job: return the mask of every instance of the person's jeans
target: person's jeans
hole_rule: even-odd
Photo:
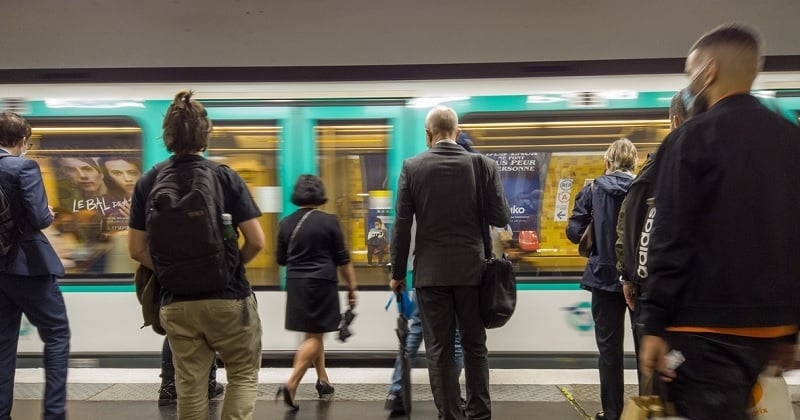
[[[160,317],[162,325],[166,331],[172,349],[176,375],[176,386],[178,397],[178,415],[181,420],[207,420],[209,415],[208,400],[208,383],[209,369],[217,352],[225,364],[228,383],[220,418],[224,420],[248,420],[253,418],[261,356],[261,326],[254,294],[244,299],[211,299],[174,302],[161,308]]]
[[[21,317],[23,313],[36,328],[44,344],[45,387],[43,403],[43,420],[62,420],[66,418],[66,386],[70,345],[70,332],[66,309],[62,294],[54,276],[39,276],[35,277],[0,274],[0,420],[8,420],[12,410],[17,346],[19,336]]]
[[[409,333],[406,342],[406,347],[410,358],[414,360],[423,340],[422,324],[419,315],[418,308],[415,308],[410,317]],[[389,393],[400,393],[402,385],[402,362],[398,354],[395,362],[391,385],[389,389]],[[457,374],[460,377],[464,362],[463,357],[463,353],[461,345],[460,334],[456,329],[455,340],[455,358]]]

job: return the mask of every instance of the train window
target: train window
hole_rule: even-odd
[[[208,153],[209,158],[227,165],[236,170],[246,183],[263,214],[259,221],[267,239],[276,237],[277,227],[282,199],[279,186],[277,167],[277,153],[281,128],[273,121],[215,121]],[[276,286],[280,284],[279,268],[276,263],[274,240],[267,240],[264,250],[246,266],[248,279],[253,286]]]
[[[344,232],[346,243],[351,252],[351,258],[358,272],[359,285],[386,285],[386,273],[378,267],[389,262],[388,244],[392,221],[391,217],[392,197],[387,188],[387,152],[391,127],[386,120],[356,121],[320,121],[314,130],[319,154],[320,174],[326,187],[329,201],[322,209],[338,216]]]
[[[27,156],[37,161],[41,168],[48,198],[56,213],[54,223],[44,231],[63,263],[67,274],[65,282],[86,281],[106,281],[117,278],[127,282],[137,266],[129,257],[127,249],[127,230],[130,199],[135,184],[142,172],[142,135],[140,127],[133,121],[125,118],[59,119],[30,118],[33,146]]]
[[[573,276],[582,274],[586,260],[578,255],[577,246],[566,238],[565,229],[577,194],[581,188],[604,171],[603,153],[612,142],[623,137],[632,141],[638,149],[641,165],[648,154],[654,151],[670,130],[666,110],[557,113],[529,113],[469,114],[461,119],[461,128],[473,141],[477,149],[497,162],[506,195],[512,212],[510,224],[505,232],[498,232],[498,237],[505,242],[510,257],[517,263],[521,278],[534,281],[545,276],[562,275]]]

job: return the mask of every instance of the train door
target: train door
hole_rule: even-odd
[[[265,249],[246,265],[248,279],[253,286],[275,286],[280,284],[279,270],[275,258],[275,241],[271,239],[276,237],[278,217],[282,209],[282,192],[278,176],[277,157],[281,127],[273,120],[262,121],[244,120],[214,120],[214,128],[211,136],[208,157],[220,163],[228,165],[242,177],[263,214],[259,221],[267,239]]]
[[[314,129],[320,175],[326,187],[329,201],[322,209],[337,216],[342,225],[347,245],[351,252],[351,259],[356,268],[360,285],[386,285],[385,271],[379,268],[389,262],[389,234],[392,224],[392,194],[388,187],[387,154],[392,126],[384,119],[364,120],[317,120]]]

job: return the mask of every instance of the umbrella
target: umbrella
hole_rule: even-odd
[[[402,376],[401,381],[402,398],[406,416],[410,416],[411,410],[411,402],[412,398],[411,393],[410,364],[410,359],[408,350],[406,344],[409,332],[408,319],[405,314],[403,305],[406,303],[402,296],[404,292],[400,291],[396,293],[399,312],[396,331],[399,342],[399,355],[401,359]]]

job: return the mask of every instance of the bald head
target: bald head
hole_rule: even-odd
[[[431,109],[426,118],[425,124],[426,132],[430,140],[434,142],[439,140],[446,139],[455,140],[459,132],[458,123],[458,117],[455,111],[451,108],[444,106],[438,106]]]
[[[745,26],[737,24],[729,24],[720,26],[705,34],[693,45],[687,58],[686,68],[687,73],[691,70],[704,72],[704,82],[707,86],[712,83],[718,83],[717,90],[723,89],[729,92],[717,92],[724,95],[729,94],[733,91],[749,91],[762,65],[760,39],[756,31]]]

